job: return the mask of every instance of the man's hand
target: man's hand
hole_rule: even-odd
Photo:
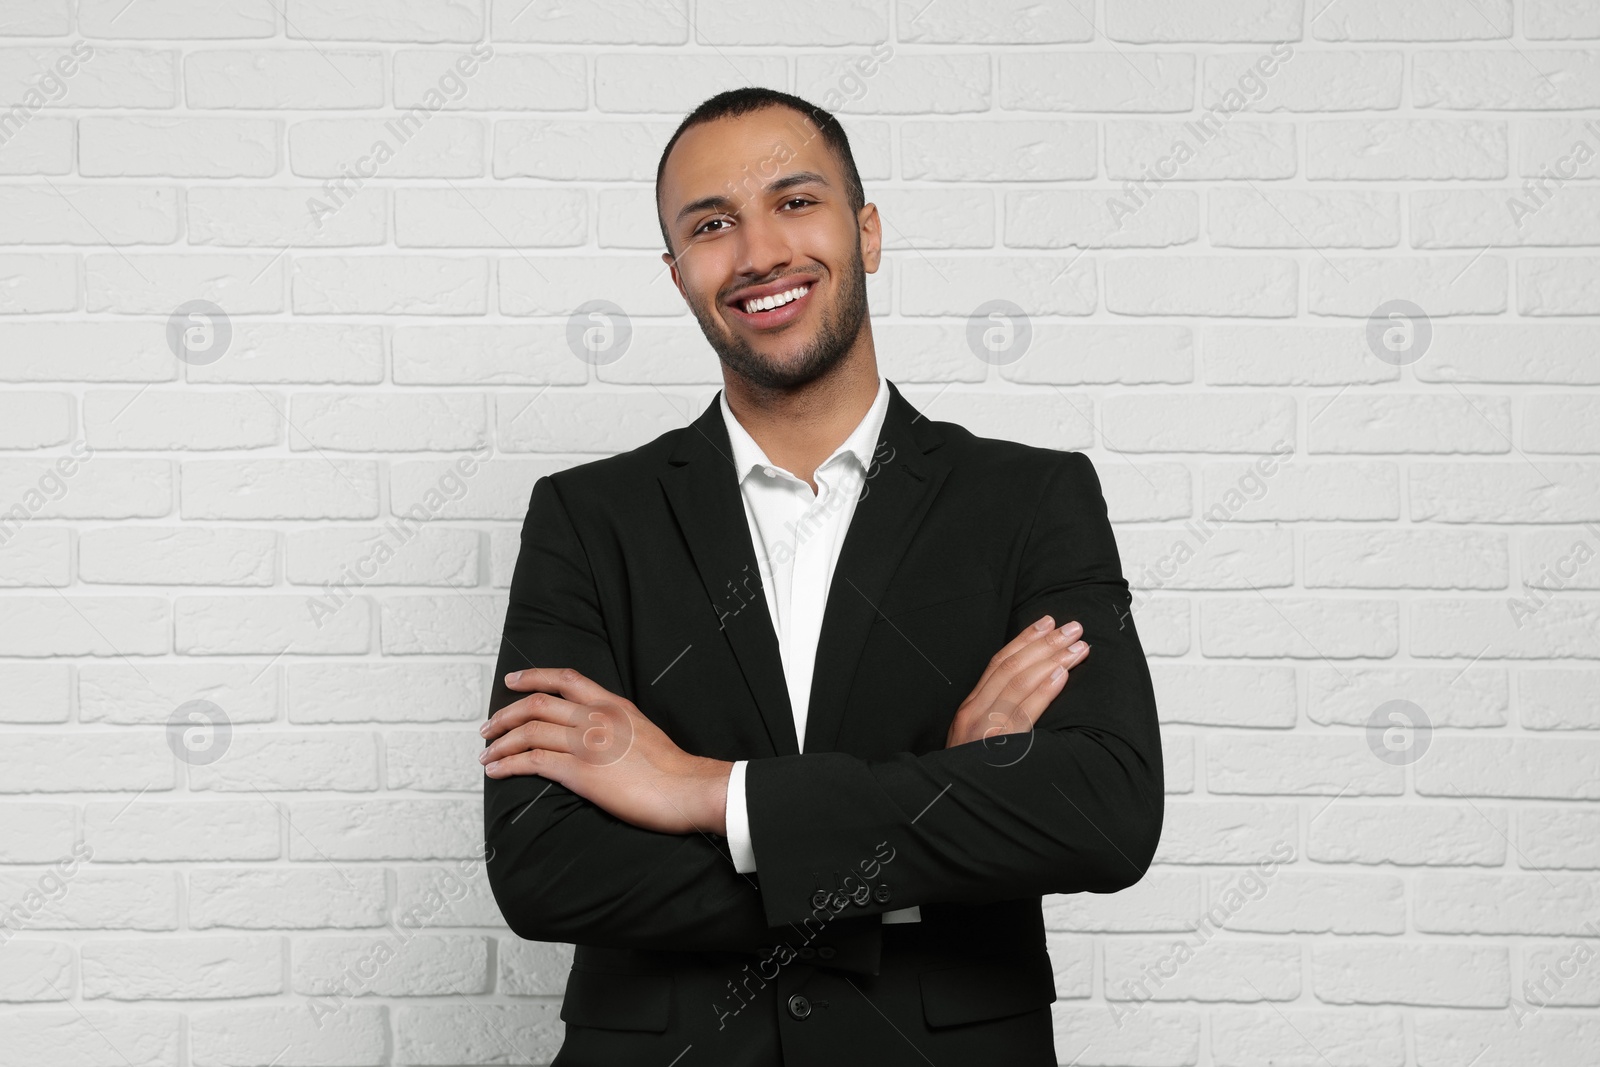
[[[506,684],[512,690],[533,693],[496,711],[479,730],[491,743],[479,757],[489,778],[534,774],[555,781],[633,826],[665,833],[685,834],[697,831],[725,835],[726,788],[733,763],[687,754],[629,701],[569,668],[532,668],[507,675]]]
[[[1028,732],[1065,684],[1069,670],[1085,658],[1090,647],[1079,639],[1083,628],[1075,621],[1058,628],[1048,614],[1017,636],[992,657],[977,685],[958,709],[947,734],[946,748],[995,736]]]

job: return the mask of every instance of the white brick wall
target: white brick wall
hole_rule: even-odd
[[[733,0],[286,0],[0,0],[0,262],[0,936],[0,1065],[545,1063],[554,1052],[568,947],[521,942],[505,929],[483,879],[477,736],[526,499],[538,475],[640,444],[698,414],[720,381],[719,366],[661,269],[651,186],[659,150],[684,112],[715,91],[751,82],[791,90],[841,112],[890,249],[868,288],[882,370],[935,415],[992,435],[1091,453],[1105,486],[1164,718],[1169,806],[1158,862],[1132,891],[1047,899],[1059,1061],[1108,1066],[1319,1064],[1454,1067],[1590,1062],[1600,1042],[1600,176],[1600,5],[1588,0],[933,0],[819,0],[797,18],[757,18]],[[593,369],[567,349],[567,316],[597,298],[625,308],[634,333],[625,359]],[[1029,316],[1030,349],[1002,367],[974,357],[967,318],[984,299],[1009,299]],[[230,336],[219,359],[173,357],[167,317],[196,299],[222,307]],[[1368,317],[1393,299],[1421,306],[1429,347],[1415,362],[1380,347]]]

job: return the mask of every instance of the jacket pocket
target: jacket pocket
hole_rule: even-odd
[[[949,1026],[1018,1014],[1051,1004],[1057,999],[1052,966],[1048,955],[1020,963],[984,963],[924,970],[919,974],[925,1021],[930,1027]]]
[[[627,973],[596,970],[574,965],[570,972],[559,1018],[575,1025],[608,1029],[664,1032],[668,1027],[674,978],[669,974]]]

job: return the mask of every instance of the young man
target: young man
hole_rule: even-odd
[[[1050,1010],[1055,994],[1042,920],[1043,894],[1119,891],[1142,878],[1161,834],[1163,781],[1156,708],[1099,482],[1086,456],[977,437],[956,425],[924,419],[877,370],[864,281],[881,261],[880,217],[865,199],[845,135],[832,115],[785,93],[747,88],[712,97],[687,117],[661,156],[656,199],[673,279],[722,363],[725,389],[694,423],[629,452],[538,479],[516,562],[483,757],[489,882],[511,928],[523,938],[577,945],[564,1001],[561,1065],[1055,1064]]]

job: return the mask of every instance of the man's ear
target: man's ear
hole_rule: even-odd
[[[675,257],[669,252],[664,252],[661,257],[663,261],[669,268],[672,281],[687,305],[689,301],[680,276]]]
[[[858,216],[858,224],[860,229],[861,255],[864,271],[868,273],[876,273],[880,265],[882,246],[881,219],[875,204],[869,202],[863,206]]]

